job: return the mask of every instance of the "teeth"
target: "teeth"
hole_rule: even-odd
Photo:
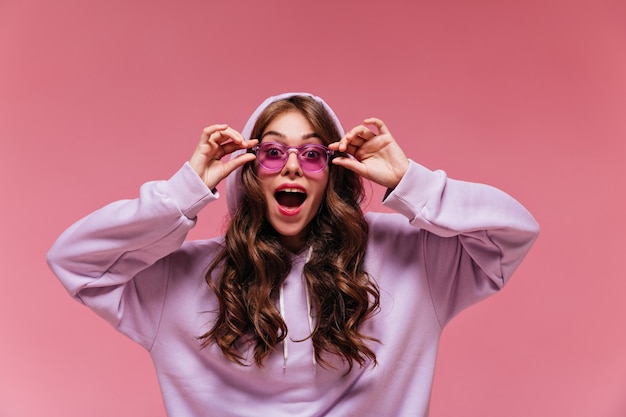
[[[292,188],[283,188],[285,189],[281,189],[280,192],[291,193],[304,193],[304,191],[300,189]]]

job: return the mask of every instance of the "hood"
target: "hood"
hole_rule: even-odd
[[[275,101],[299,95],[308,96],[321,103],[334,120],[341,137],[345,134],[339,120],[331,108],[321,98],[309,93],[303,93],[293,92],[291,93],[286,93],[274,96],[268,98],[255,110],[246,123],[241,133],[246,140],[249,140],[251,132],[260,114],[267,106]],[[241,168],[238,168],[229,175],[226,180],[226,194],[228,209],[231,218],[234,216],[242,198],[243,193],[241,181]],[[245,150],[241,150],[233,153],[231,159],[245,152]]]

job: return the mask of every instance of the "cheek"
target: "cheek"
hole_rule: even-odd
[[[326,192],[329,180],[328,173],[327,171],[321,171],[321,172],[308,175],[312,181],[314,185],[314,189],[315,199],[320,202],[324,199]]]
[[[314,173],[308,172],[307,171],[306,176],[313,181],[314,181],[322,183],[327,183],[328,181],[329,174],[327,168],[323,170],[318,172],[312,172]]]
[[[323,170],[316,172],[309,172],[305,171],[304,173],[307,178],[312,181],[325,184],[324,185],[324,186],[328,183],[330,175],[330,167],[328,164]]]
[[[258,164],[256,164],[255,171],[258,177],[262,178],[265,177],[271,176],[276,174],[281,171],[270,171],[263,167]]]

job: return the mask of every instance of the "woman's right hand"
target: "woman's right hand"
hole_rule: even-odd
[[[216,186],[233,171],[244,164],[255,159],[255,155],[251,153],[244,153],[233,159],[227,158],[222,162],[222,158],[238,150],[251,148],[258,143],[258,140],[252,140],[246,141],[244,137],[237,131],[225,124],[216,124],[203,129],[200,141],[195,150],[188,163],[212,191]]]

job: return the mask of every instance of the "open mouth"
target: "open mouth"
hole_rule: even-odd
[[[305,191],[301,189],[297,188],[283,188],[275,193],[275,199],[279,205],[288,208],[296,208],[302,205],[306,199],[307,196]]]

